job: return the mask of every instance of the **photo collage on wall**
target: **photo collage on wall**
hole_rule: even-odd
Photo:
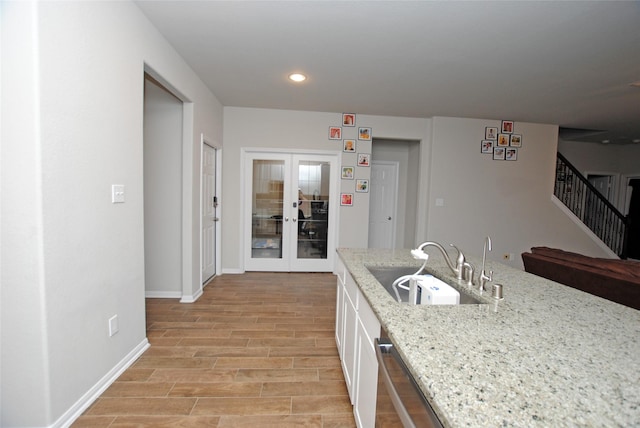
[[[522,146],[522,134],[515,134],[515,126],[513,121],[505,120],[501,120],[501,128],[495,127],[485,127],[485,136],[481,143],[481,153],[486,154],[491,154],[494,160],[516,161],[518,157],[518,151]]]
[[[344,153],[353,153],[355,156],[354,165],[346,165],[341,168],[341,180],[354,180],[355,186],[354,191],[357,193],[369,193],[369,178],[358,178],[362,175],[357,172],[363,172],[362,168],[370,167],[371,153],[358,151],[358,142],[372,142],[372,129],[369,127],[356,127],[356,114],[352,113],[342,113],[342,126],[333,126],[329,128],[328,140],[339,140],[342,144],[342,149]],[[340,206],[353,206],[354,202],[354,193],[341,193],[340,198]],[[343,138],[343,127],[345,134],[349,134],[350,138]],[[350,128],[357,129],[357,134],[354,134]],[[370,174],[361,174],[367,177]]]

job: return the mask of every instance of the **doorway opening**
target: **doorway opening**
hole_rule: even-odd
[[[629,228],[628,232],[627,253],[628,259],[633,260],[640,261],[640,174],[632,174],[624,177],[623,196],[623,200],[622,204],[625,211],[621,212],[627,216]]]
[[[144,79],[143,178],[144,186],[144,217],[145,297],[168,298],[182,298],[182,146],[183,124],[183,102],[157,80],[145,72]]]
[[[368,246],[372,248],[412,248],[416,246],[417,234],[418,191],[420,174],[420,140],[407,140],[374,138],[372,142],[372,166],[370,188],[371,195],[369,213],[370,224]],[[391,178],[388,174],[395,174],[395,178]],[[384,213],[381,207],[385,207]]]

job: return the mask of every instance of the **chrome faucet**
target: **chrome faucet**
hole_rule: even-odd
[[[443,246],[436,242],[428,241],[421,244],[416,250],[412,251],[412,253],[424,253],[423,248],[429,246],[433,246],[440,250],[443,255],[446,262],[448,266],[456,276],[458,280],[462,279],[463,275],[463,268],[465,261],[464,255],[462,253],[457,247],[452,244],[449,245],[456,249],[458,253],[456,259],[455,266],[453,263],[447,252]]]
[[[486,254],[487,248],[489,252],[492,250],[491,237],[487,236],[484,243],[483,250],[482,269],[479,276],[478,281],[479,291],[485,291],[486,289],[485,285],[487,281],[488,282],[492,281],[493,271],[489,271],[489,275],[487,275],[485,271]]]

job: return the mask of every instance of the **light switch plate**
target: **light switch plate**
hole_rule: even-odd
[[[111,337],[115,335],[119,330],[118,317],[119,316],[115,315],[110,318],[108,322],[109,330],[109,336]]]
[[[125,201],[125,186],[123,185],[114,185],[116,184],[112,185],[112,203],[124,203]]]

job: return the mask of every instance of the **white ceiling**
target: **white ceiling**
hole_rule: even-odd
[[[640,79],[640,2],[484,1],[205,1],[136,1],[142,11],[184,58],[225,106],[251,107],[414,117],[453,116],[558,124],[563,128],[606,130],[591,136],[580,133],[579,141],[600,141],[607,138],[613,143],[627,143],[640,138],[640,87],[629,86]],[[310,78],[303,84],[291,84],[286,77],[292,71],[304,72]]]

